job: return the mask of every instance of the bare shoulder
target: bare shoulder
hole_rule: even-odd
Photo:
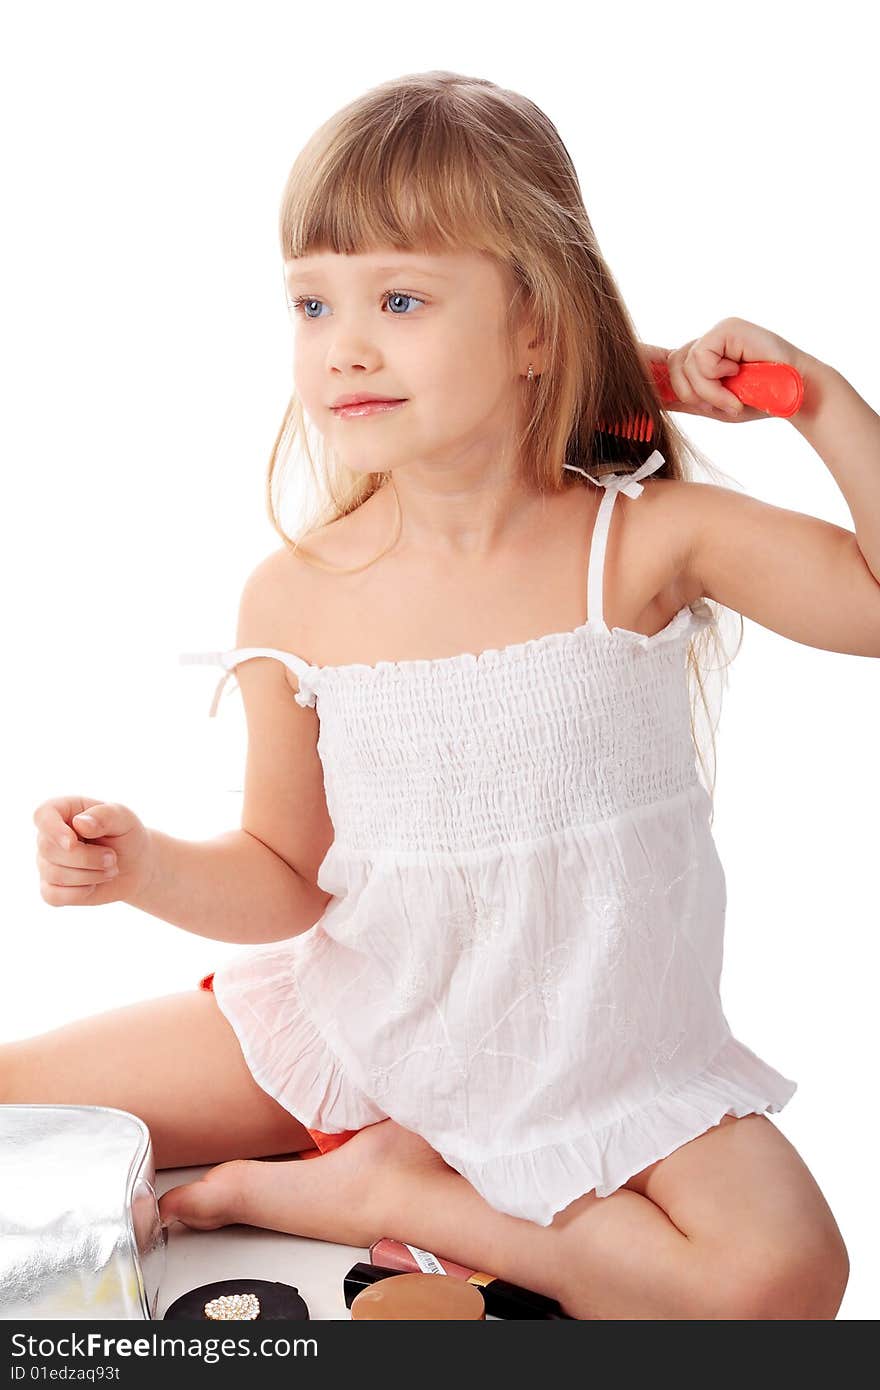
[[[689,480],[657,477],[644,480],[644,492],[633,512],[638,512],[644,531],[644,539],[668,558],[674,607],[686,606],[703,596],[699,576],[695,573],[694,557],[706,501],[705,484]]]
[[[239,609],[236,645],[241,647],[254,645],[281,646],[290,610],[287,601],[295,595],[297,584],[302,584],[301,567],[292,558],[288,547],[283,545],[261,560],[246,578],[242,591]],[[295,603],[293,611],[299,606]]]
[[[664,545],[671,547],[681,571],[682,579],[689,591],[684,601],[688,602],[701,597],[712,597],[705,588],[705,577],[700,574],[700,549],[705,547],[707,536],[714,536],[720,528],[728,531],[736,518],[762,505],[749,495],[738,490],[712,483],[678,479],[652,479],[645,482],[645,498],[648,503],[643,513],[646,523],[654,529]]]
[[[360,513],[366,511],[366,502],[357,510],[306,533],[294,544],[285,542],[267,555],[247,577],[242,591],[238,620],[237,646],[270,646],[297,656],[315,665],[315,652],[326,645],[327,626],[332,612],[333,576],[359,563],[361,552],[365,561],[371,557],[369,529]],[[288,682],[297,689],[296,677],[287,670]]]
[[[264,646],[282,650],[310,661],[310,628],[317,602],[315,570],[284,543],[260,561],[247,577],[243,586],[239,607],[236,647]]]

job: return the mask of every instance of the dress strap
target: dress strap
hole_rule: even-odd
[[[250,647],[220,652],[192,652],[179,654],[180,664],[206,664],[223,666],[225,671],[217,686],[209,712],[209,717],[215,717],[223,690],[236,665],[257,656],[270,656],[280,660],[298,677],[299,689],[294,695],[295,702],[304,707],[314,707],[316,701],[314,682],[319,670],[294,654],[280,650],[266,647]]]
[[[605,556],[612,512],[617,493],[623,492],[633,499],[637,498],[644,489],[640,479],[658,470],[666,462],[659,450],[654,450],[647,460],[632,472],[624,474],[610,473],[597,479],[583,469],[567,463],[563,467],[578,472],[595,484],[605,489],[595,521],[590,547],[587,595],[587,621],[605,626],[603,611],[603,591]]]

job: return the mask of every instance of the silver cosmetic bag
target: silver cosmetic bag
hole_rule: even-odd
[[[142,1119],[122,1110],[100,1106],[0,1104],[0,1319],[49,1320],[155,1319],[159,1287],[165,1268],[167,1233],[160,1227],[151,1136]]]

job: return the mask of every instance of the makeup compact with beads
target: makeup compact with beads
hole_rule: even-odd
[[[164,1315],[165,1320],[245,1321],[266,1320],[309,1320],[310,1316],[307,1304],[296,1287],[281,1282],[259,1279],[239,1278],[212,1282],[189,1291],[179,1297],[169,1306]]]

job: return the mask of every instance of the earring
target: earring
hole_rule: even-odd
[[[530,362],[528,369],[527,379],[531,383],[534,379],[534,373],[532,364]]]

